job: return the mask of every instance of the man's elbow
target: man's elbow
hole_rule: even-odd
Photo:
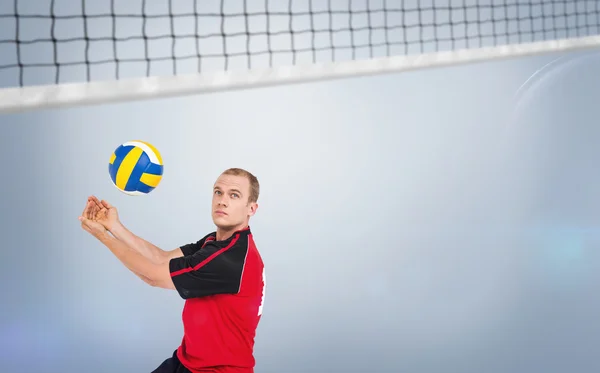
[[[170,289],[171,285],[167,282],[163,280],[152,279],[147,277],[141,277],[143,281],[151,287],[162,288]],[[172,288],[174,289],[174,285]]]
[[[161,264],[154,264],[145,277],[144,281],[149,285],[153,287],[168,289],[175,289],[175,287],[169,271],[169,262],[165,262]]]
[[[175,286],[172,279],[169,271],[167,270],[168,271],[160,270],[162,271],[157,271],[154,276],[150,279],[150,284],[151,286],[161,288],[173,290],[175,289]]]
[[[137,276],[142,280],[148,285],[152,287],[158,287],[158,285],[159,285],[157,281],[148,277],[141,275],[143,276]]]
[[[156,282],[155,281],[148,278],[143,278],[144,282],[152,287],[155,287],[156,286]]]
[[[150,286],[169,290],[174,290],[176,289],[171,279],[169,278],[170,279],[155,280],[151,280],[149,284]]]

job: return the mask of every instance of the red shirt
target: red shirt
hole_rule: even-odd
[[[220,241],[215,240],[215,232],[209,234],[197,242],[182,246],[183,257],[175,258],[170,261],[170,273],[176,289],[185,302],[182,317],[184,329],[183,340],[177,351],[177,356],[183,365],[193,373],[207,372],[232,373],[253,373],[255,364],[253,352],[255,334],[262,312],[265,282],[264,266],[249,227],[233,234],[230,238]]]

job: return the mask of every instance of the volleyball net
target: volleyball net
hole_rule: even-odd
[[[14,0],[0,2],[0,113],[44,108],[125,101],[372,75],[593,48],[600,46],[600,1],[594,0],[244,0],[171,0],[157,1],[135,0]]]

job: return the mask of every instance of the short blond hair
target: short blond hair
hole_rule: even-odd
[[[260,190],[260,185],[257,177],[250,172],[244,169],[240,168],[230,168],[221,173],[224,175],[242,176],[248,178],[250,185],[250,193],[248,197],[248,202],[250,203],[258,201]]]

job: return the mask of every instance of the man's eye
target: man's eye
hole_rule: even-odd
[[[235,198],[238,198],[238,195],[235,193],[234,193],[231,195]]]

